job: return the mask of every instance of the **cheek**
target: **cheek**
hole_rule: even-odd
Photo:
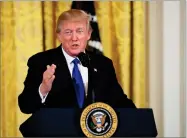
[[[62,43],[66,44],[70,42],[71,41],[69,37],[65,37],[63,38],[62,39]]]
[[[82,42],[80,43],[87,43],[88,39],[89,40],[87,36],[83,36],[85,37],[81,37],[79,40]]]

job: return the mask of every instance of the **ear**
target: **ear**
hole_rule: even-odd
[[[87,40],[89,40],[91,38],[92,30],[89,30],[88,33]]]

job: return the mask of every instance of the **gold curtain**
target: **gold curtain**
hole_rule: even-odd
[[[0,2],[0,37],[1,49],[0,47],[1,55],[1,66],[0,70],[1,82],[1,129],[1,137],[18,137],[22,136],[19,131],[19,125],[31,115],[26,115],[21,113],[19,109],[17,99],[19,95],[23,89],[23,84],[25,77],[27,73],[27,61],[30,56],[38,52],[56,47],[59,44],[55,44],[57,40],[55,35],[54,35],[56,19],[59,14],[64,11],[70,9],[71,5],[71,2],[42,2],[38,1],[33,2],[29,1],[18,1],[14,2]]]
[[[0,115],[1,117],[1,126],[0,137],[20,137],[19,125],[31,115],[22,114],[19,109],[17,99],[23,88],[23,84],[27,71],[27,66],[26,64],[29,57],[34,54],[41,51],[53,48],[59,45],[58,41],[55,34],[55,26],[56,20],[60,13],[70,8],[71,4],[71,1],[61,2],[54,2],[48,1],[44,2],[40,1],[31,2],[27,1],[5,2],[0,2],[0,45],[1,43],[0,52],[1,59],[0,68],[0,85],[1,93],[0,97],[1,111]],[[126,93],[135,102],[138,107],[145,107],[145,60],[145,56],[144,13],[144,2],[101,2],[97,1],[95,4],[96,12],[98,19],[100,34],[105,55],[109,57],[113,60],[118,79]]]
[[[144,28],[145,30],[145,6],[144,8],[145,2],[114,2],[108,1],[102,2],[97,1],[95,4],[96,12],[100,33],[102,44],[103,46],[104,54],[113,60],[114,66],[116,70],[117,77],[123,89],[128,96],[130,98],[134,101],[137,107],[146,107],[146,93],[145,88],[146,78],[145,74],[146,70],[145,65],[145,33]]]

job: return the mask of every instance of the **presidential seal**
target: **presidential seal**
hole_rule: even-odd
[[[117,128],[118,123],[118,119],[116,114],[112,107],[104,103],[98,102],[90,105],[84,109],[81,115],[80,121],[80,125],[83,132],[87,137],[111,137],[115,132]]]

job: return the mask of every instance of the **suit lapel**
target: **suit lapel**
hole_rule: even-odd
[[[58,92],[61,97],[63,97],[62,101],[63,100],[64,100],[68,103],[75,103],[73,104],[78,105],[76,101],[76,94],[74,89],[72,80],[70,72],[68,67],[67,62],[64,55],[62,51],[61,44],[60,46],[56,48],[56,51],[54,57],[53,62],[56,66],[55,75],[55,79],[53,83],[53,89],[55,89],[54,91]]]
[[[54,64],[55,62],[57,69],[56,67],[56,71],[55,73],[61,77],[63,81],[69,81],[71,80],[71,76],[70,72],[68,68],[67,62],[63,53],[62,50],[61,46],[59,46],[56,50],[55,58],[54,59]]]

